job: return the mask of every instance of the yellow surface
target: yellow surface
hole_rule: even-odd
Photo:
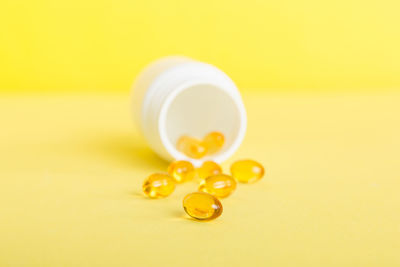
[[[0,266],[307,266],[400,266],[400,260],[400,115],[400,94],[341,95],[337,94],[308,95],[247,93],[244,97],[249,115],[249,127],[245,141],[233,158],[222,166],[226,171],[233,160],[250,157],[262,162],[266,168],[266,177],[256,184],[240,185],[231,197],[222,200],[224,211],[221,217],[212,222],[200,223],[187,218],[182,208],[182,197],[198,187],[195,183],[179,185],[175,193],[168,198],[160,200],[149,200],[141,195],[142,180],[152,172],[166,170],[167,164],[155,156],[138,136],[131,122],[128,95],[88,95],[0,96],[1,127],[0,135]]]
[[[274,88],[320,90],[324,88],[363,90],[373,88],[400,88],[400,0],[338,0],[332,1],[310,0],[286,0],[274,1],[252,0],[247,1],[231,0],[128,0],[2,0],[0,7],[0,90],[19,90],[23,91],[46,90],[124,90],[130,86],[133,78],[143,66],[152,60],[166,55],[181,54],[214,64],[226,71],[241,87],[254,88]]]

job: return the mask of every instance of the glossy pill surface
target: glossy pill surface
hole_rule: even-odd
[[[222,169],[220,165],[212,161],[206,161],[200,166],[202,167],[197,168],[197,175],[198,175],[200,179],[204,179],[210,176],[216,175],[222,173]]]
[[[225,138],[223,134],[220,132],[211,132],[205,136],[203,140],[203,144],[207,149],[207,153],[209,154],[213,154],[219,151],[223,146],[225,142]]]
[[[199,191],[205,192],[210,194],[218,198],[223,198],[229,196],[236,188],[236,183],[235,179],[228,175],[221,174],[217,175],[211,176],[202,181],[199,187]]]
[[[257,181],[263,177],[264,173],[264,167],[259,163],[253,160],[241,160],[234,162],[231,166],[231,173],[234,178],[238,181],[242,183],[251,183]]]
[[[186,195],[183,201],[183,206],[186,213],[193,218],[200,220],[212,220],[218,217],[222,214],[223,208],[221,202],[215,197],[207,193],[200,192],[197,192]]]
[[[177,143],[177,150],[178,150],[190,158],[199,159],[203,157],[207,154],[207,149],[200,140],[197,139],[192,137],[187,136],[184,136],[180,137]]]
[[[183,161],[176,161],[171,163],[168,167],[167,172],[174,178],[176,182],[181,183],[192,180],[194,178],[195,174],[195,169],[191,162],[181,160]]]
[[[153,198],[161,198],[169,196],[175,189],[175,181],[170,175],[166,174],[157,173],[149,176],[144,182],[142,187],[143,191],[148,197]]]

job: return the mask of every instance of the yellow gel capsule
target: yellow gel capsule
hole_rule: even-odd
[[[211,132],[205,136],[203,140],[203,144],[207,149],[208,154],[212,154],[217,152],[223,147],[225,140],[225,138],[223,134],[219,132]]]
[[[183,201],[183,206],[186,213],[193,218],[200,220],[210,220],[214,219],[218,217],[222,214],[223,208],[221,202],[215,197],[209,194],[201,192],[196,192],[186,195]]]
[[[231,166],[231,173],[234,178],[240,182],[245,183],[251,183],[256,181],[262,178],[264,174],[264,167],[259,163],[253,160],[241,160],[234,162]]]
[[[197,173],[200,178],[203,179],[207,178],[207,177],[215,175],[220,174],[222,173],[222,169],[220,165],[212,161],[205,161],[202,165],[201,167],[197,168]]]
[[[148,197],[153,198],[161,198],[169,196],[175,189],[175,181],[170,175],[166,174],[157,173],[149,176],[144,182],[142,187],[143,191]]]
[[[191,162],[181,160],[183,161],[177,161],[173,162],[169,165],[167,170],[170,175],[174,178],[176,182],[181,183],[188,181],[193,179],[195,175],[195,169]]]
[[[202,181],[202,182],[199,187],[199,191],[200,191],[211,194],[212,195],[219,198],[223,198],[229,196],[236,188],[236,182],[231,176],[222,174],[218,174],[220,175],[211,176]]]
[[[207,149],[200,140],[187,136],[183,136],[178,140],[177,145],[177,149],[183,153],[190,158],[199,159],[203,157],[207,154]]]

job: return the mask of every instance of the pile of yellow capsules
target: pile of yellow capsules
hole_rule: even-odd
[[[261,164],[253,160],[241,160],[234,162],[231,166],[230,171],[231,175],[223,174],[221,166],[212,161],[206,161],[197,169],[188,161],[181,160],[173,162],[168,166],[167,173],[156,173],[149,176],[143,183],[143,191],[149,198],[163,198],[168,196],[174,192],[177,183],[182,183],[193,180],[197,176],[200,180],[198,192],[191,193],[185,196],[183,200],[183,207],[186,213],[193,218],[205,221],[214,219],[218,217],[222,214],[223,208],[221,202],[217,199],[227,197],[236,189],[237,181],[243,183],[251,183],[257,181],[263,177],[264,173],[264,169]],[[224,135],[219,132],[211,132],[201,140],[188,136],[182,136],[177,143],[177,149],[189,157],[196,159],[200,159],[205,156],[216,153],[223,147],[225,140]]]

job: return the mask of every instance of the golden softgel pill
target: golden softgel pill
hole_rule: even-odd
[[[216,175],[222,173],[222,169],[220,165],[212,161],[206,161],[200,166],[202,167],[197,168],[197,175],[198,175],[200,179],[204,179],[210,176]]]
[[[183,201],[183,206],[186,213],[193,218],[200,220],[212,220],[218,217],[222,214],[223,208],[221,202],[215,197],[207,193],[200,192],[197,192],[186,195]]]
[[[169,196],[175,189],[175,181],[170,175],[166,174],[157,173],[149,176],[144,182],[142,187],[143,191],[148,197],[153,198],[161,198]]]
[[[179,139],[176,146],[178,150],[190,158],[199,159],[203,157],[207,154],[207,148],[202,144],[204,143],[195,138],[187,136],[183,136],[179,138]]]
[[[236,188],[236,181],[231,176],[222,174],[211,176],[210,176],[206,178],[206,179],[202,181],[199,187],[199,191],[205,192],[210,194],[218,198],[223,198],[229,196]]]
[[[264,167],[259,163],[253,160],[241,160],[234,162],[231,166],[231,173],[234,178],[238,181],[244,183],[251,183],[257,181],[263,177],[264,173]]]
[[[223,134],[219,132],[211,132],[205,136],[203,140],[203,145],[207,148],[207,152],[208,154],[212,154],[217,152],[223,147],[225,140],[225,138]]]
[[[191,162],[181,160],[183,161],[176,161],[171,163],[168,167],[167,172],[174,178],[176,182],[181,183],[188,181],[193,179],[195,175],[195,169]]]

